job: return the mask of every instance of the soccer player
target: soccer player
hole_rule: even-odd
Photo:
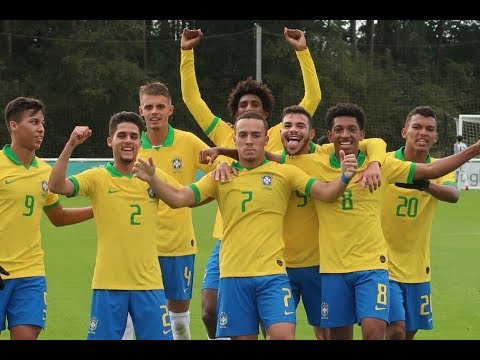
[[[213,142],[217,146],[234,148],[233,140],[234,131],[230,125],[219,117],[214,115],[201,96],[196,77],[194,63],[194,49],[198,44],[203,36],[202,29],[184,29],[181,40],[181,59],[180,70],[182,94],[183,100],[193,116],[204,132]],[[228,96],[228,107],[232,120],[247,111],[257,111],[267,119],[272,113],[274,104],[274,96],[266,84],[249,77],[245,80],[238,83]],[[308,48],[304,32],[298,29],[292,29],[284,28],[284,37],[288,44],[293,47],[299,62],[304,82],[305,94],[300,103],[310,114],[314,113],[321,99],[321,91],[314,63]],[[211,339],[215,338],[217,318],[218,267],[218,250],[221,244],[218,240],[208,261],[202,284],[202,319],[207,330],[208,337]],[[268,130],[269,140],[266,148],[271,151],[281,151],[283,148],[280,137],[281,122]],[[213,238],[222,239],[223,227],[220,212],[217,212],[213,233]]]
[[[332,203],[316,201],[319,229],[319,239],[320,269],[322,276],[322,326],[330,329],[331,339],[353,339],[352,325],[357,322],[361,325],[363,339],[384,339],[389,312],[389,288],[387,247],[380,220],[385,186],[379,187],[375,192],[366,192],[359,181],[351,181],[342,196]],[[366,118],[362,108],[354,104],[340,103],[328,110],[326,116],[329,141],[335,145],[335,154],[331,156],[323,154],[309,154],[285,158],[287,163],[295,164],[320,180],[328,182],[335,180],[342,171],[340,167],[341,152],[357,155],[359,169],[356,176],[361,176],[369,159],[358,147],[359,142],[364,139]],[[412,183],[414,179],[437,178],[447,174],[480,152],[480,141],[461,153],[426,164],[398,160],[393,157],[386,157],[382,163],[382,183]]]
[[[131,314],[137,340],[173,340],[172,331],[163,285],[160,267],[156,253],[156,241],[155,236],[158,213],[158,202],[148,184],[133,177],[133,166],[141,144],[141,134],[144,128],[143,117],[133,112],[120,112],[112,115],[109,121],[109,135],[106,142],[113,152],[113,163],[108,162],[105,167],[92,168],[66,178],[68,161],[74,149],[91,136],[92,130],[85,126],[76,126],[53,168],[50,178],[49,187],[53,192],[69,196],[86,196],[90,197],[95,215],[98,244],[92,286],[91,314],[87,339],[92,340],[120,340],[124,332],[128,313]],[[174,186],[181,186],[176,180],[162,172],[162,178]]]
[[[419,180],[411,184],[388,184],[384,197],[381,220],[383,232],[387,243],[390,300],[389,321],[385,339],[402,340],[412,340],[419,329],[433,329],[431,300],[432,302],[431,289],[430,241],[432,224],[438,200],[456,204],[459,198],[459,191],[452,172],[444,176],[431,180]],[[401,133],[406,145],[386,155],[404,161],[412,161],[418,163],[429,163],[437,160],[428,154],[438,138],[436,115],[430,106],[420,106],[413,109],[407,116]]]
[[[465,164],[456,169],[455,174],[455,180],[459,185],[463,182],[463,187],[466,191],[467,190],[469,189],[469,178],[467,170],[467,164]],[[462,135],[458,135],[457,137],[457,141],[454,145],[454,154],[455,154],[466,149],[469,146],[463,141],[463,137]]]
[[[48,181],[52,167],[36,156],[35,152],[40,148],[45,136],[45,121],[46,111],[43,102],[37,99],[26,97],[17,97],[7,104],[4,111],[6,126],[11,138],[11,144],[6,144],[0,152],[0,218],[0,273],[9,276],[0,281],[4,285],[0,295],[0,331],[5,330],[7,320],[11,340],[36,340],[45,327],[47,312],[47,288],[44,259],[44,252],[41,245],[41,233],[40,224],[43,211],[53,225],[60,226],[78,223],[93,218],[92,207],[78,208],[63,208],[57,195],[48,191]]]
[[[312,201],[300,194],[294,194],[291,199],[284,229],[291,234],[287,237],[292,239],[285,249],[288,271],[290,263],[293,267],[302,267],[313,262],[318,265],[318,225]],[[272,112],[274,98],[266,85],[252,79],[248,79],[236,85],[229,97],[229,107],[231,115],[236,117],[248,110],[258,111],[266,117]],[[191,98],[197,99],[197,105],[192,101],[191,110],[200,125],[204,127],[199,119],[214,119],[212,124],[216,124],[211,140],[217,143],[221,142],[225,146],[233,146],[232,128],[213,115],[201,98],[196,81],[192,55],[192,60],[183,64],[182,73],[182,85],[184,78],[193,82],[184,88],[190,96],[184,96],[185,101]],[[307,110],[313,114],[320,99],[320,90],[313,61],[309,55],[305,37],[303,31],[291,29],[284,29],[284,36],[296,51],[300,61],[305,81],[305,96],[301,103],[305,106],[311,106]],[[217,316],[218,262],[219,241],[217,241],[211,256],[208,260],[202,285],[202,318],[206,326],[209,338],[213,337],[215,333]],[[317,147],[311,142],[312,137],[304,136],[305,142],[298,143],[294,135],[289,143],[294,145],[290,151],[281,138],[280,132],[284,127],[281,121],[273,130],[269,129],[269,141],[266,148],[276,150],[278,144],[282,145],[281,151],[289,153],[299,151],[306,153],[314,151],[333,151],[333,145],[326,147]],[[316,311],[315,296],[321,297],[320,291],[311,291],[312,296],[307,301],[307,313],[311,314],[308,322],[314,326],[316,338],[324,338],[323,332],[319,327],[319,319],[314,321]],[[201,30],[185,30],[182,37],[181,49],[191,49],[198,44],[202,36]],[[380,139],[370,139],[365,141],[365,146],[370,149],[370,154],[378,154],[377,158],[382,160],[385,153],[386,143]],[[295,280],[294,289],[294,296],[297,306],[301,295],[305,301],[303,291],[304,285]],[[221,214],[217,213],[217,218],[214,229],[214,237],[221,238],[222,234]],[[365,174],[370,186],[380,172],[378,167],[372,170],[372,174]],[[314,136],[314,131],[306,117],[309,134]],[[308,240],[313,241],[313,245],[309,247],[301,246]],[[296,219],[300,220],[303,225],[299,227],[295,225]],[[319,283],[319,276],[317,271],[314,282]],[[182,58],[190,53],[182,50]],[[306,252],[310,252],[309,256],[305,258]],[[299,207],[299,201],[304,204]],[[313,236],[303,236],[309,233]],[[319,100],[314,100],[317,95]],[[297,231],[302,227],[302,232]],[[191,89],[197,89],[194,93]]]
[[[296,308],[301,298],[307,315],[308,323],[313,326],[316,339],[328,339],[328,330],[321,328],[321,320],[320,305],[322,298],[321,276],[319,270],[319,255],[318,222],[314,202],[299,191],[291,193],[287,210],[283,222],[283,237],[285,244],[285,253],[286,269],[289,277]],[[312,141],[315,135],[312,117],[304,108],[298,105],[294,105],[284,109],[282,115],[281,137],[284,150],[276,155],[268,153],[271,158],[275,157],[275,161],[279,162],[288,155],[296,155],[314,153],[322,153],[329,154],[333,149],[333,144],[326,146],[316,146]],[[377,180],[381,174],[379,163],[383,161],[385,155],[386,143],[381,139],[366,139],[359,145],[363,149],[369,148],[372,155],[367,172],[371,173],[370,178]],[[222,148],[211,148],[202,152],[201,157],[206,159],[216,155]],[[221,178],[227,176],[231,171],[228,167],[224,170],[220,166],[215,170],[216,176]],[[227,151],[223,155],[232,155],[238,160],[238,154],[235,149],[222,149]],[[217,175],[218,171],[225,173]]]
[[[214,167],[199,163],[198,153],[202,150],[210,147],[193,133],[173,128],[169,123],[169,117],[173,114],[174,108],[169,90],[165,84],[158,82],[151,82],[141,86],[139,90],[139,112],[145,120],[146,128],[141,137],[142,143],[138,156],[143,158],[152,157],[155,165],[177,180],[180,184],[185,185],[194,182],[196,171],[210,172]],[[157,253],[163,276],[164,285],[172,327],[173,336],[175,340],[190,340],[190,314],[189,310],[193,287],[195,255],[198,251],[197,242],[194,231],[191,208],[172,209],[160,201],[159,207],[156,236],[157,242]],[[124,339],[133,338],[132,329],[129,321],[126,331]]]
[[[296,316],[290,283],[285,269],[284,246],[282,235],[282,225],[291,192],[297,190],[307,195],[323,201],[333,201],[343,193],[349,180],[356,172],[357,162],[353,153],[345,157],[341,154],[343,172],[341,176],[328,183],[317,181],[296,167],[271,162],[265,159],[265,146],[268,141],[267,130],[268,126],[264,117],[256,112],[247,112],[237,118],[235,125],[235,141],[240,160],[234,165],[240,174],[229,182],[219,183],[209,173],[197,182],[181,189],[176,189],[156,178],[152,160],[147,163],[142,158],[135,163],[135,175],[148,182],[157,196],[173,207],[190,206],[196,202],[212,197],[216,198],[224,221],[223,239],[220,248],[219,316],[217,327],[217,335],[223,337],[228,336],[234,339],[257,339],[260,320],[266,328],[268,339],[294,339]]]

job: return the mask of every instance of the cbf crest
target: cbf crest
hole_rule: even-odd
[[[219,315],[219,324],[221,328],[226,328],[228,321],[228,317],[226,313],[225,312],[221,312]]]
[[[88,332],[91,333],[95,334],[95,332],[98,326],[98,319],[94,317],[91,317],[89,323],[89,327]]]
[[[328,319],[329,311],[329,307],[327,303],[323,302],[322,301],[321,308],[321,318],[324,319]]]
[[[41,186],[44,193],[41,195],[45,196],[48,191],[48,182],[46,180],[42,180],[41,182]]]
[[[175,156],[171,161],[173,173],[178,173],[182,171],[182,161],[181,157],[177,156]]]
[[[261,179],[263,187],[270,188],[272,187],[273,178],[271,174],[266,174],[262,175]]]
[[[150,198],[154,198],[155,196],[155,194],[153,190],[149,187],[147,190],[147,192]]]

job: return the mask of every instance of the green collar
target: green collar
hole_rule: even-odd
[[[402,146],[402,147],[395,151],[394,156],[397,159],[404,161],[406,161],[404,154],[405,146]],[[429,153],[424,163],[430,163],[431,161],[431,157]]]
[[[3,151],[5,154],[11,161],[20,166],[24,166],[20,161],[13,151],[12,150],[9,143],[3,146]],[[27,169],[31,166],[38,168],[38,163],[37,158],[34,154],[34,157],[30,165],[25,166]]]
[[[331,154],[330,159],[330,166],[333,168],[340,168],[341,166],[340,161],[336,158],[336,154],[335,152]],[[358,168],[360,168],[363,164],[365,161],[365,154],[360,150],[358,150],[357,160],[358,164]]]
[[[245,169],[249,171],[254,169],[256,168],[245,168],[238,163],[239,162],[232,162],[232,167],[233,167],[239,171],[243,169]],[[268,159],[264,158],[264,159],[260,165],[257,167],[259,167],[265,164],[270,161]]]
[[[112,176],[113,177],[120,177],[125,176],[129,178],[133,178],[133,174],[130,174],[124,175],[117,170],[113,165],[113,162],[107,162],[105,168]]]
[[[168,126],[168,132],[166,137],[162,145],[160,146],[152,146],[146,135],[147,133],[146,131],[142,132],[141,136],[142,144],[142,149],[149,149],[153,148],[158,151],[160,148],[165,147],[169,147],[173,145],[174,137],[174,129],[169,123]]]

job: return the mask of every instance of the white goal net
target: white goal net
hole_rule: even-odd
[[[480,140],[480,115],[467,115],[461,114],[457,120],[456,118],[457,128],[457,135],[462,135],[463,141],[469,146]],[[457,179],[458,185],[460,189],[465,189],[466,184],[469,189],[480,189],[480,156],[478,156],[471,160],[462,167],[458,178]]]

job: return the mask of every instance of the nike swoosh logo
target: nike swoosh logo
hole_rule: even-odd
[[[428,322],[431,322],[432,321],[432,317],[431,316],[428,320]]]
[[[116,189],[109,189],[108,193],[111,194],[111,193],[115,193],[120,191],[122,190]]]
[[[188,288],[184,288],[183,291],[186,292],[190,289],[187,287]]]
[[[5,184],[10,184],[14,182],[16,180],[10,180],[6,179],[5,182]]]
[[[287,316],[295,313],[293,312],[295,311],[284,311],[284,315],[288,315]]]
[[[163,334],[165,335],[169,333],[169,331],[170,333],[172,329],[167,329],[169,330],[163,330]]]
[[[379,311],[380,310],[386,310],[386,307],[382,307],[377,305],[375,306],[375,310]]]

